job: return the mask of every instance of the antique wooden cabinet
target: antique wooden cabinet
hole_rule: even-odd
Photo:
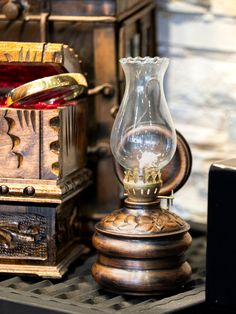
[[[130,1],[122,0],[71,0],[63,1],[59,0],[45,1],[34,0],[22,1],[6,1],[1,9],[0,22],[0,40],[58,42],[67,44],[78,52],[83,62],[83,68],[87,76],[90,90],[89,109],[89,162],[94,174],[94,184],[91,188],[84,206],[84,220],[99,219],[106,212],[119,206],[119,187],[115,177],[109,145],[109,140],[113,119],[112,115],[116,112],[123,90],[124,81],[123,74],[119,68],[118,61],[120,57],[142,55],[155,55],[155,6],[153,0],[134,0]]]
[[[35,107],[22,108],[0,107],[0,268],[0,272],[35,274],[47,277],[61,277],[71,262],[87,249],[80,242],[79,195],[90,183],[90,172],[86,167],[86,152],[87,148],[86,133],[86,99],[81,96],[79,100],[64,104],[52,109],[34,109]],[[28,43],[10,42],[0,42],[0,86],[2,93],[29,81],[39,78],[69,71],[81,72],[80,64],[78,58],[70,47],[60,44]]]

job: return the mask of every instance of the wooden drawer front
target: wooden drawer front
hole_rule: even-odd
[[[6,258],[38,260],[46,260],[48,257],[47,229],[47,219],[41,215],[35,214],[26,214],[14,213],[12,214],[0,213],[0,258]]]

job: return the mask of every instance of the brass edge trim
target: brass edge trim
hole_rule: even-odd
[[[17,201],[38,202],[46,202],[46,201],[50,203],[59,203],[61,202],[62,194],[61,190],[56,186],[45,185],[39,184],[20,184],[14,183],[16,184],[7,184],[8,192],[5,194],[0,195],[0,201]],[[33,195],[27,194],[28,193],[24,191],[28,187],[33,188]],[[3,186],[6,185],[6,183],[1,185]]]
[[[16,184],[33,185],[38,184],[47,186],[57,186],[57,180],[38,179],[34,179],[26,178],[28,179],[16,178],[7,178],[1,177],[0,180],[0,185],[3,184]]]
[[[7,196],[0,196],[0,203],[1,201],[14,202],[19,202],[36,203],[40,203],[61,204],[62,202],[62,200],[58,198],[49,197],[51,198],[46,197],[43,195],[40,197],[20,196],[16,196],[11,195]]]
[[[25,255],[19,256],[20,255],[16,256],[12,255],[13,256],[1,256],[0,254],[0,260],[4,260],[2,261],[9,260],[18,260],[16,261],[21,260],[19,261],[24,260],[26,260],[27,257],[27,260],[32,261],[44,261],[48,260],[48,256],[44,257],[34,256],[30,256],[30,257]],[[1,261],[0,264],[1,266]]]
[[[48,20],[51,21],[70,21],[87,22],[106,22],[108,23],[117,21],[117,18],[113,16],[65,16],[55,15],[51,15]]]
[[[117,18],[113,16],[70,16],[50,15],[48,18],[49,21],[62,21],[89,22],[102,22],[109,23],[117,21]],[[40,15],[27,15],[25,19],[25,20],[36,21],[40,21]],[[0,20],[8,20],[5,15],[0,14]]]
[[[70,100],[75,98],[82,94],[86,91],[87,87],[87,83],[86,79],[83,74],[79,73],[62,73],[64,74],[59,74],[42,78],[37,79],[35,80],[24,84],[11,90],[8,95],[6,103],[8,108],[10,106],[14,103],[24,103],[24,99],[28,98],[43,92],[48,91],[50,97],[50,91],[56,88],[65,88],[63,87],[69,88],[71,94],[64,96],[59,96],[66,100]],[[33,107],[33,105],[29,107]],[[58,98],[58,96],[55,97]]]

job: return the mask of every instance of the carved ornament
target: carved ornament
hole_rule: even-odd
[[[102,220],[98,227],[98,229],[120,233],[129,234],[141,234],[164,233],[175,232],[187,229],[188,225],[185,221],[175,214],[167,210],[161,209],[156,210],[148,210],[143,212],[131,213],[130,211],[122,210],[118,210],[107,216]]]
[[[0,213],[0,259],[5,258],[23,259],[46,260],[48,256],[47,231],[47,219],[41,215],[33,214],[10,214]]]

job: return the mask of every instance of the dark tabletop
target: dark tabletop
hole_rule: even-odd
[[[110,293],[104,291],[96,284],[91,276],[90,268],[97,255],[92,254],[79,260],[71,266],[67,275],[60,280],[52,280],[32,277],[0,275],[0,314],[8,313],[25,314],[32,313],[36,314],[83,313],[111,313],[115,312],[124,313],[171,313],[175,312],[188,313],[202,313],[202,309],[205,299],[205,265],[206,237],[202,232],[193,235],[193,243],[188,252],[188,260],[192,266],[193,274],[191,280],[185,286],[169,295],[164,297],[140,297],[123,296]]]

